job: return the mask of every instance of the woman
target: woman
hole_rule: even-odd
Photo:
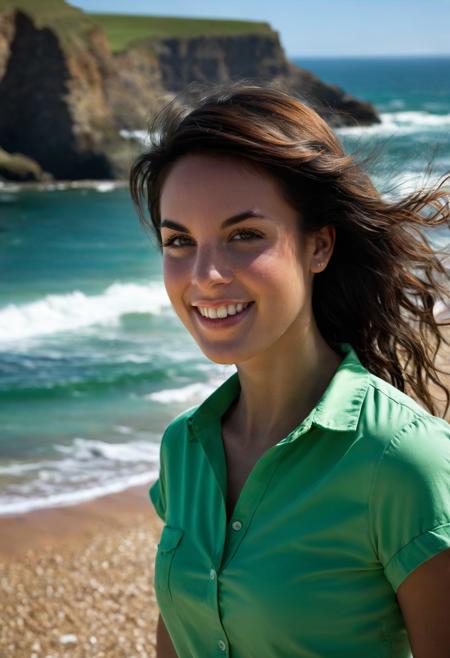
[[[436,375],[435,350],[445,338],[433,314],[434,303],[446,296],[445,271],[420,229],[449,222],[444,189],[419,192],[398,202],[384,200],[319,115],[286,92],[271,87],[240,82],[197,100],[193,107],[168,105],[152,125],[153,144],[133,165],[130,190],[143,222],[152,228],[162,250],[166,291],[178,316],[208,358],[219,364],[236,364],[237,371],[201,404],[177,416],[169,425],[162,438],[160,476],[150,489],[151,498],[164,523],[155,561],[155,589],[161,613],[157,631],[158,657],[307,658],[404,658],[449,658],[450,650],[450,425],[437,415],[426,381],[431,380],[445,391],[448,410],[449,394]],[[409,384],[423,406],[404,392]],[[152,217],[147,224],[144,205]]]

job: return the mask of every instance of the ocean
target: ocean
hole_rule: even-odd
[[[167,424],[177,414],[201,401],[234,371],[234,367],[209,363],[175,315],[163,287],[161,256],[139,223],[126,188],[106,181],[88,185],[56,186],[33,191],[14,186],[0,186],[0,516],[51,506],[68,505],[152,481],[157,475],[160,438]],[[381,146],[381,154],[371,173],[383,194],[397,196],[450,171],[450,84],[450,58],[313,59],[296,58],[292,61],[356,96],[374,103],[382,118],[382,124],[367,128],[347,128],[337,131],[347,150],[363,155]],[[450,249],[449,228],[440,228],[427,235],[436,249]]]

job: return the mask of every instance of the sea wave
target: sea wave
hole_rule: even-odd
[[[20,305],[10,304],[0,309],[0,342],[10,342],[32,337],[53,334],[65,331],[71,331],[97,324],[116,325],[120,320],[121,316],[132,313],[146,313],[159,315],[171,309],[170,301],[162,283],[151,282],[147,285],[115,282],[98,295],[88,295],[79,290],[61,295],[48,295],[36,301]]]
[[[71,506],[107,495],[124,491],[128,488],[152,482],[157,476],[159,472],[155,469],[137,474],[126,476],[122,478],[112,479],[101,484],[60,493],[51,493],[39,494],[33,493],[33,489],[28,484],[24,489],[23,495],[10,496],[1,494],[0,499],[0,516],[7,516],[20,514],[40,509]]]
[[[365,127],[357,126],[352,126],[340,128],[336,131],[339,135],[360,136],[358,135],[369,136],[407,135],[421,132],[440,131],[444,128],[450,127],[450,114],[439,114],[423,111],[399,111],[397,112],[384,112],[380,114],[381,123]]]
[[[0,499],[0,515],[16,514],[42,508],[71,505],[96,498],[110,493],[119,492],[136,485],[151,481],[158,476],[159,448],[158,437],[147,432],[146,439],[136,440],[125,443],[113,443],[76,437],[70,445],[55,445],[54,449],[64,456],[60,459],[49,459],[24,463],[16,462],[0,465],[0,477],[5,484],[2,488]]]
[[[122,371],[118,370],[104,374],[100,372],[92,375],[80,373],[76,375],[69,373],[65,380],[57,380],[51,372],[46,381],[41,378],[30,378],[16,385],[6,382],[5,387],[0,384],[0,393],[3,401],[16,401],[49,400],[73,398],[90,395],[95,395],[105,391],[129,388],[134,389],[140,384],[150,385],[156,382],[166,382],[170,379],[165,368],[156,368],[151,362],[151,358],[148,358],[148,368],[142,368],[137,371],[127,370]]]
[[[146,399],[168,405],[174,403],[186,403],[191,402],[196,404],[205,399],[222,383],[235,372],[235,367],[230,365],[228,366],[222,366],[221,371],[219,375],[215,374],[206,382],[197,382],[181,387],[169,389],[164,389],[142,396]]]

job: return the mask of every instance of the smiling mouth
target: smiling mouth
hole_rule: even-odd
[[[216,326],[218,327],[232,325],[240,321],[243,317],[247,315],[254,304],[254,302],[252,301],[246,304],[242,309],[234,314],[228,314],[224,317],[211,318],[201,314],[198,307],[193,307],[197,316],[198,316],[202,323],[208,326]]]
[[[193,306],[201,316],[205,318],[214,320],[217,319],[225,319],[229,317],[233,317],[241,313],[251,304],[253,304],[253,301],[246,302],[237,304],[229,305],[224,305],[216,307],[201,307]],[[211,311],[215,314],[211,317],[210,313]],[[217,315],[219,308],[221,314]],[[230,306],[232,307],[232,312],[230,312]],[[200,309],[204,310],[203,314]],[[223,315],[224,309],[226,314]]]
[[[236,304],[228,304],[221,306],[217,306],[214,308],[210,306],[194,306],[195,311],[201,318],[203,320],[209,321],[213,323],[222,324],[224,321],[233,319],[245,313],[248,308],[254,304],[254,302],[243,302]]]

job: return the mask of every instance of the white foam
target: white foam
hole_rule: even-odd
[[[201,402],[207,397],[221,384],[235,372],[236,368],[231,365],[222,365],[218,373],[216,366],[211,376],[207,382],[197,382],[183,387],[171,389],[165,389],[143,396],[146,399],[164,404],[181,403],[191,402],[195,404]],[[210,365],[206,363],[203,369],[200,364],[197,369],[201,369],[211,371]]]
[[[156,469],[152,469],[140,474],[129,475],[128,477],[119,479],[88,488],[70,491],[62,493],[29,497],[10,497],[4,496],[0,497],[0,516],[7,516],[25,513],[30,511],[52,507],[64,507],[74,505],[101,497],[109,494],[121,492],[131,487],[151,482],[157,477],[158,473]]]
[[[146,459],[151,461],[154,455],[152,452],[153,446],[146,441],[135,441],[127,443],[109,443],[104,441],[88,439],[81,437],[75,437],[73,441],[70,445],[54,445],[55,450],[64,454],[69,455],[74,459],[78,461],[89,461],[93,459],[104,458],[111,461],[119,462],[143,463]],[[58,462],[60,469],[62,462]]]
[[[76,503],[123,490],[131,486],[147,482],[158,475],[159,449],[158,436],[147,432],[144,438],[124,443],[113,443],[76,437],[71,445],[54,445],[55,450],[64,455],[61,459],[49,459],[31,463],[11,463],[0,466],[0,475],[16,478],[21,475],[27,476],[25,481],[4,485],[0,499],[0,515],[14,514],[47,507],[71,505]]]
[[[50,459],[25,463],[15,462],[0,466],[0,475],[17,475],[37,471],[39,478],[43,472],[59,472],[67,478],[74,469],[74,465],[84,463],[80,470],[91,469],[95,471],[102,460],[108,462],[117,464],[122,463],[133,464],[153,463],[158,453],[156,441],[156,435],[151,442],[147,437],[152,435],[147,433],[145,439],[132,441],[125,443],[112,443],[80,437],[75,437],[70,445],[54,444],[54,450],[67,456],[63,458],[55,460]],[[135,430],[126,426],[117,426],[116,429],[123,434],[136,434]]]
[[[48,295],[36,301],[20,305],[11,304],[0,309],[0,341],[8,342],[26,338],[74,330],[93,325],[102,324],[117,325],[122,315],[133,313],[146,313],[158,315],[164,312],[171,312],[171,305],[163,284],[152,282],[147,285],[128,283],[115,283],[106,288],[104,292],[98,295],[87,295],[78,289],[63,295]]]
[[[148,131],[142,130],[130,130],[122,129],[119,134],[124,138],[129,140],[136,141],[146,146],[150,145],[149,135]]]
[[[32,471],[37,470],[42,466],[42,462],[32,462],[24,463],[16,462],[0,466],[0,475],[15,476]]]
[[[184,387],[176,389],[167,389],[149,394],[143,397],[149,400],[156,401],[165,404],[186,402],[190,400],[203,398],[208,396],[214,389],[210,384],[195,383]]]
[[[338,128],[336,132],[340,135],[351,135],[355,136],[362,135],[366,136],[375,135],[405,135],[425,131],[437,131],[450,126],[450,114],[445,114],[441,115],[424,111],[401,111],[397,112],[385,112],[380,115],[381,123],[365,127],[358,126],[353,128],[353,126]]]
[[[133,430],[131,427],[127,426],[117,425],[119,426],[114,426],[114,430],[121,434],[129,434],[133,432]]]
[[[116,189],[117,189],[117,185],[114,182],[110,181],[104,181],[106,182],[98,183],[95,187],[95,189],[99,192],[103,193],[110,192]]]
[[[0,181],[0,189],[10,193],[20,192],[29,190],[41,192],[42,191],[63,191],[72,189],[83,190],[96,190],[100,192],[110,192],[119,189],[128,187],[127,180],[94,180],[86,179],[84,180],[76,180],[37,182],[27,182],[18,184],[10,182]]]

